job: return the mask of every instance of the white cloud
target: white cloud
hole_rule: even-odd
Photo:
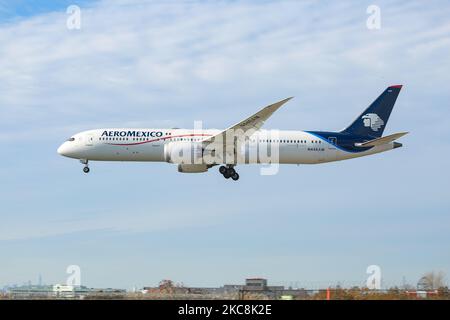
[[[382,30],[368,31],[365,26],[365,6],[339,2],[329,4],[291,1],[277,2],[163,2],[103,1],[92,7],[82,9],[82,30],[66,30],[66,11],[45,14],[0,26],[0,142],[7,143],[13,141],[62,140],[73,133],[87,129],[112,126],[165,127],[188,125],[200,117],[207,117],[206,125],[220,127],[236,121],[240,114],[247,115],[261,105],[289,95],[297,95],[289,110],[280,115],[285,127],[294,126],[299,130],[298,119],[307,124],[320,117],[319,129],[342,128],[362,107],[358,101],[369,103],[384,86],[398,81],[416,87],[448,82],[450,65],[450,25],[444,17],[448,8],[422,5],[418,2],[408,5],[385,2],[380,4],[382,11]],[[419,119],[411,112],[402,115],[408,123],[408,130],[414,131],[410,124],[431,126],[434,132],[447,133],[448,122],[431,109]],[[334,106],[339,97],[348,102],[349,111]],[[440,86],[427,91],[427,95],[444,91]],[[409,96],[420,95],[423,91],[411,90]],[[224,120],[224,109],[231,114]]]
[[[123,121],[135,121],[138,114],[150,118],[168,118],[163,114],[166,107],[181,109],[180,118],[198,102],[234,105],[238,101],[268,102],[283,95],[306,94],[311,88],[340,91],[340,83],[347,86],[365,83],[367,87],[388,84],[397,79],[420,84],[422,75],[428,75],[434,68],[430,56],[441,61],[440,71],[450,66],[449,49],[449,23],[435,17],[438,9],[426,6],[405,6],[384,2],[380,4],[385,22],[379,32],[365,29],[365,6],[345,4],[301,3],[296,1],[272,2],[168,2],[103,1],[93,7],[82,9],[82,30],[69,31],[65,27],[66,12],[41,15],[0,27],[0,83],[0,117],[4,130],[12,130],[20,122],[29,126],[33,130],[40,125],[47,127],[60,123],[71,125],[74,121],[81,124],[102,119],[112,122],[118,109],[129,108],[131,118]],[[437,72],[434,81],[447,80],[447,73]],[[439,14],[447,10],[439,7]],[[220,114],[219,108],[211,113]],[[255,107],[251,105],[248,110],[253,111]]]

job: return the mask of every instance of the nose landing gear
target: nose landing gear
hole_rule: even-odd
[[[219,172],[223,175],[225,179],[229,179],[230,178],[235,181],[236,181],[239,179],[239,175],[235,170],[232,165],[228,165],[226,166],[222,166],[219,168]]]
[[[87,172],[88,174],[90,170],[88,166],[88,160],[86,159],[80,159],[80,162],[85,165],[83,169],[83,172],[87,174]]]

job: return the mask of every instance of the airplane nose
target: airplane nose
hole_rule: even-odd
[[[70,141],[69,142],[65,142],[58,147],[57,152],[59,155],[71,158],[79,158],[83,156],[79,154],[81,153],[77,150],[77,146],[75,145]]]
[[[57,150],[57,152],[58,154],[63,156],[65,155],[65,151],[66,147],[65,148],[65,143],[63,143]]]

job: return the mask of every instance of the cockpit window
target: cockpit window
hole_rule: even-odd
[[[66,140],[68,141],[74,141],[75,139],[76,138],[72,137],[68,139]]]

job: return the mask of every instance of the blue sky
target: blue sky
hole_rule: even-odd
[[[245,277],[266,276],[270,283],[322,286],[339,283],[364,284],[367,265],[380,265],[385,285],[415,283],[424,272],[435,270],[450,273],[450,214],[448,158],[450,154],[449,72],[450,68],[450,6],[444,1],[376,1],[381,9],[381,30],[366,29],[367,7],[373,1],[263,1],[93,1],[0,1],[0,140],[2,147],[0,198],[0,285],[36,281],[40,273],[46,283],[65,282],[67,265],[80,265],[83,285],[130,288],[156,284],[163,278],[191,285],[208,286],[242,282]],[[411,131],[403,140],[404,148],[370,157],[316,166],[282,166],[278,175],[261,177],[258,166],[239,167],[239,183],[226,182],[214,169],[205,174],[183,175],[173,165],[141,163],[92,163],[90,175],[83,174],[79,162],[58,156],[55,149],[74,132],[101,127],[192,127],[195,120],[202,120],[206,128],[227,127],[268,104],[290,96],[296,96],[266,123],[266,128],[338,130],[346,126],[390,84],[404,84],[385,133]],[[66,7],[78,3],[82,10],[81,30],[66,29]]]

